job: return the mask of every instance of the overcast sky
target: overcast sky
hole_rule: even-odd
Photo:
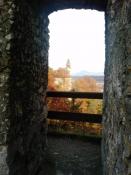
[[[89,72],[103,72],[104,70],[105,52],[105,38],[104,40],[105,33],[104,35],[105,27],[104,14],[105,13],[91,10],[75,10],[67,9],[69,10],[64,10],[52,13],[49,17],[50,21],[49,27],[50,33],[50,37],[49,60],[49,66],[55,69],[66,66],[65,65],[68,58],[71,61],[72,73],[78,72],[82,70],[85,70]]]

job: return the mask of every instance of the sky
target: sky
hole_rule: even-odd
[[[50,45],[49,50],[49,66],[55,69],[59,68],[60,67],[65,67],[68,58],[69,59],[70,59],[72,71],[70,72],[73,74],[80,71],[84,70],[88,72],[92,72],[97,73],[104,72],[105,52],[105,25],[104,12],[100,12],[93,10],[77,10],[70,9],[66,10],[62,10],[57,12],[52,13],[49,17],[50,22],[49,25],[50,37],[49,41]]]

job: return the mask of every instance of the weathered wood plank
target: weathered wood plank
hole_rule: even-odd
[[[55,119],[62,120],[77,121],[85,122],[96,123],[101,123],[102,119],[102,115],[100,114],[94,114],[80,113],[64,112],[53,111],[49,111],[48,114],[48,119]]]
[[[60,97],[64,98],[62,97],[67,98],[81,98],[96,99],[103,99],[103,93],[93,92],[72,92],[58,91],[48,91],[47,93],[47,97]]]

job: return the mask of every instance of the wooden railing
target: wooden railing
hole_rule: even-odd
[[[93,123],[101,123],[102,119],[102,114],[96,114],[80,113],[68,112],[52,111],[48,111],[48,119],[55,119],[62,120],[79,121]],[[87,92],[69,92],[53,91],[48,91],[47,93],[47,97],[52,97],[69,98],[79,98],[96,99],[103,99],[103,93]]]

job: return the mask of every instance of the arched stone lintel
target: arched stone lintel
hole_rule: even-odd
[[[72,9],[89,9],[101,11],[105,11],[106,10],[107,0],[38,0],[40,1],[36,0],[32,1],[31,0],[27,0],[30,5],[32,5],[35,10],[37,9],[40,13],[40,11],[42,12],[43,10],[47,12],[47,15],[55,11],[67,9],[71,8]]]

